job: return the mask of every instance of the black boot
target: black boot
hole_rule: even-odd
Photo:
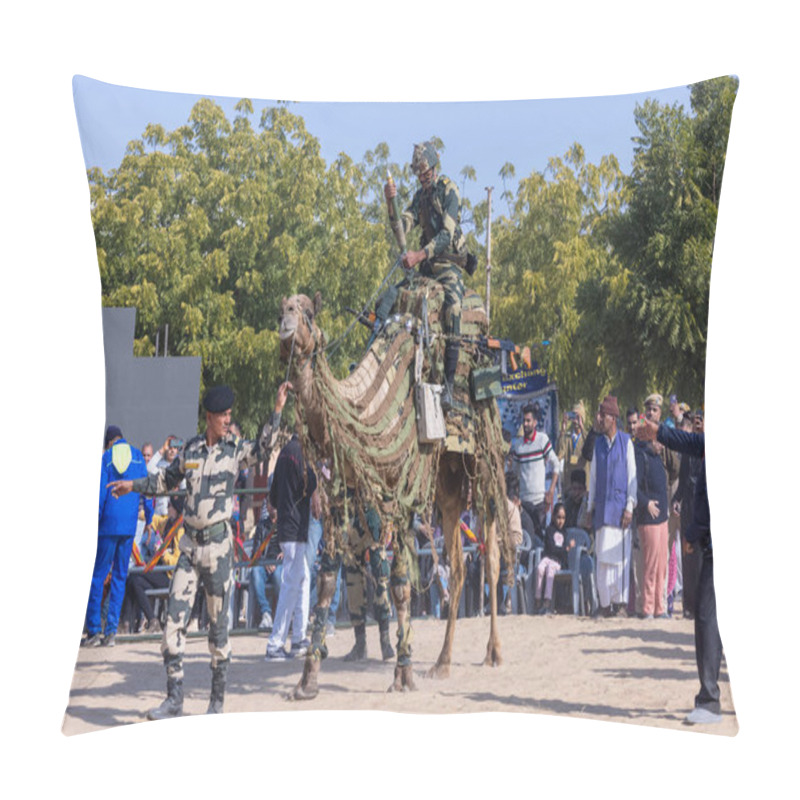
[[[444,362],[444,383],[441,401],[442,410],[446,413],[454,408],[455,404],[453,392],[455,374],[457,366],[460,347],[460,342],[456,340],[454,341],[448,341],[445,349]]]
[[[363,661],[367,659],[365,623],[354,625],[354,630],[356,639],[354,647],[351,650],[343,659],[347,662],[352,662]]]
[[[226,683],[226,674],[229,661],[223,661],[218,664],[216,668],[212,668],[212,679],[210,701],[206,714],[218,713],[223,713],[224,698]]]
[[[167,698],[163,701],[159,707],[150,710],[147,715],[148,719],[153,720],[167,719],[181,716],[183,709],[183,681],[178,679],[168,677],[167,682]]]
[[[379,621],[380,643],[383,661],[389,661],[395,657],[395,652],[390,642],[389,625],[389,621],[388,618]]]

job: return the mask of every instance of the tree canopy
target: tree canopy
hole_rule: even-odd
[[[344,152],[328,165],[320,154],[319,142],[285,104],[263,110],[256,122],[253,102],[241,99],[231,121],[211,99],[197,101],[186,123],[171,132],[154,122],[131,144],[117,169],[88,171],[104,305],[137,307],[136,356],[154,355],[156,333],[168,325],[170,355],[200,355],[203,363],[202,387],[227,382],[237,391],[236,415],[249,435],[264,418],[279,381],[277,319],[282,296],[321,290],[325,304],[319,322],[330,340],[342,334],[353,318],[345,309],[360,309],[380,285],[396,256],[381,190],[389,171],[397,183],[401,202],[409,202],[415,187],[408,163],[393,163],[387,144],[379,143],[358,162]],[[638,132],[631,175],[625,175],[613,153],[591,165],[578,142],[543,171],[521,178],[514,194],[505,185],[515,174],[514,164],[504,164],[502,199],[509,211],[492,222],[493,257],[492,318],[494,332],[523,344],[549,341],[535,350],[568,402],[582,398],[593,404],[607,390],[632,404],[654,389],[702,401],[711,256],[736,79],[722,78],[691,86],[691,111],[647,101],[634,112]],[[487,210],[485,201],[462,209],[469,245],[483,263]],[[363,336],[350,335],[331,358],[340,372],[362,352]],[[467,164],[457,173],[462,188],[476,173]],[[483,270],[468,282],[480,291]]]

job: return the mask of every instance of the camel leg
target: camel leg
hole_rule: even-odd
[[[502,662],[500,651],[500,642],[497,630],[497,586],[500,570],[500,558],[495,525],[493,520],[489,525],[485,526],[486,534],[486,546],[487,578],[489,583],[490,605],[490,632],[484,664],[490,666],[499,666]]]
[[[465,571],[460,530],[460,497],[451,495],[446,504],[440,504],[442,515],[442,526],[450,571],[449,589],[450,603],[444,643],[438,659],[427,675],[433,678],[445,678],[449,677],[453,643],[460,598],[464,583]]]
[[[317,581],[317,594],[318,600],[315,610],[315,615],[311,638],[311,644],[306,655],[302,677],[293,692],[292,698],[296,700],[312,700],[318,695],[318,675],[322,661],[328,654],[325,638],[329,610],[336,586],[336,577],[341,565],[341,556],[332,558],[324,551]]]

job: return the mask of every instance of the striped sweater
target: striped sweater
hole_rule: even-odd
[[[545,500],[545,480],[547,463],[551,464],[554,481],[560,470],[560,463],[553,450],[548,435],[540,431],[535,431],[532,439],[528,440],[523,437],[517,437],[512,442],[511,456],[513,469],[519,479],[520,485],[520,499],[537,505]]]

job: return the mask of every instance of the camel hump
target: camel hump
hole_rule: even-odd
[[[397,299],[393,309],[394,313],[409,314],[421,320],[423,308],[423,300],[427,295],[428,323],[432,332],[441,332],[443,315],[444,291],[441,285],[434,278],[416,277],[410,286],[400,286]],[[483,299],[473,290],[467,288],[462,301],[461,334],[467,336],[482,336],[488,334],[488,326]]]

